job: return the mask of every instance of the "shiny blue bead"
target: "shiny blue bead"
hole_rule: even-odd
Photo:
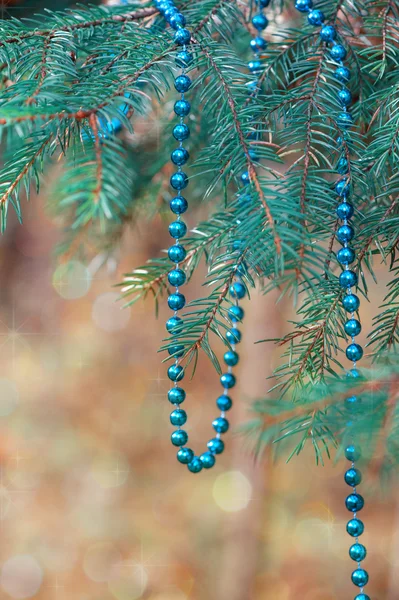
[[[172,28],[176,30],[180,27],[182,27],[186,24],[186,20],[183,14],[177,12],[171,16],[170,21],[169,21]]]
[[[255,0],[256,4],[261,8],[265,8],[269,6],[271,0]]]
[[[361,330],[361,326],[360,322],[356,319],[350,319],[345,323],[344,328],[347,335],[352,336],[360,335],[359,334]]]
[[[335,188],[336,193],[341,197],[345,198],[349,195],[350,191],[350,186],[349,182],[345,179],[341,179],[336,183]]]
[[[184,271],[180,269],[174,269],[168,273],[168,280],[171,286],[178,287],[184,284],[186,280],[186,275]]]
[[[188,179],[187,175],[183,172],[176,172],[171,176],[170,181],[171,186],[175,189],[179,191],[186,188],[188,184]]]
[[[205,452],[199,457],[202,463],[203,467],[207,469],[212,468],[215,464],[216,460],[214,455],[210,452]]]
[[[227,351],[224,355],[224,360],[227,366],[235,366],[238,364],[239,360],[239,356],[236,352],[232,351]]]
[[[365,559],[367,552],[366,547],[359,543],[355,543],[350,547],[349,551],[349,555],[354,561],[359,562]]]
[[[172,3],[170,2],[165,1],[158,4],[158,9],[161,14],[164,15],[165,11],[169,9],[172,5]]]
[[[169,367],[167,372],[169,379],[175,382],[176,381],[181,381],[184,377],[184,368],[179,365],[173,365]]]
[[[353,368],[346,373],[346,375],[347,377],[360,378],[361,376],[360,372],[357,369]]]
[[[349,219],[353,216],[354,212],[354,208],[353,207],[350,203],[344,202],[337,206],[336,213],[338,217],[339,218],[343,220],[345,219]]]
[[[180,404],[184,401],[186,397],[186,393],[185,392],[182,388],[178,387],[174,387],[168,391],[168,400],[173,404]]]
[[[226,338],[229,343],[233,345],[239,343],[241,340],[241,332],[236,328],[232,328],[226,332]]]
[[[363,348],[358,344],[351,344],[347,347],[346,352],[346,357],[351,361],[355,362],[361,359],[363,355]]]
[[[176,446],[182,446],[186,444],[188,440],[188,433],[183,430],[177,430],[172,433],[171,438],[172,444]]]
[[[248,171],[245,171],[241,176],[241,180],[244,185],[246,185],[250,183],[250,176]]]
[[[175,409],[170,415],[170,421],[172,425],[177,426],[181,426],[185,424],[187,420],[187,414],[184,410],[180,409]]]
[[[187,466],[190,472],[194,473],[198,473],[202,470],[203,466],[203,465],[199,457],[194,457],[192,460]]]
[[[235,282],[234,284],[230,286],[230,296],[234,298],[240,299],[244,298],[246,293],[246,289],[244,285],[243,284],[239,282]]]
[[[187,116],[190,112],[191,106],[189,102],[186,100],[182,99],[175,102],[174,109],[175,114],[182,117]]]
[[[186,224],[182,221],[175,221],[169,224],[169,232],[171,236],[172,237],[176,239],[183,238],[187,231],[187,228]]]
[[[353,228],[349,225],[343,225],[337,229],[337,238],[341,243],[350,242],[353,238],[355,233]]]
[[[362,496],[360,494],[356,493],[352,493],[346,498],[345,503],[347,509],[351,512],[357,512],[361,510],[364,506],[364,500]]]
[[[352,444],[348,445],[345,449],[345,456],[349,461],[353,462],[359,460],[359,459],[361,455],[360,451]]]
[[[252,24],[256,29],[260,31],[265,29],[266,28],[268,24],[268,20],[265,15],[261,14],[256,14],[252,19]]]
[[[360,471],[356,468],[352,468],[347,470],[344,476],[345,481],[349,486],[354,487],[360,484],[362,480],[362,476]]]
[[[183,328],[183,321],[180,317],[172,316],[166,323],[166,328],[168,332],[174,335],[181,333],[181,332]]]
[[[353,118],[351,114],[347,112],[343,112],[339,114],[337,118],[337,122],[338,126],[345,129],[351,127],[353,124]]]
[[[346,88],[342,88],[338,93],[338,99],[341,105],[343,106],[347,106],[351,103],[352,99],[352,95],[350,91]]]
[[[242,321],[242,320],[244,316],[244,310],[239,306],[234,305],[229,308],[228,313],[228,317],[233,321]]]
[[[186,252],[185,248],[181,245],[179,244],[175,244],[168,249],[168,256],[171,261],[175,263],[178,263],[182,261],[186,256]]]
[[[174,164],[180,166],[184,165],[188,160],[189,158],[189,154],[187,150],[185,148],[181,147],[182,148],[176,148],[171,154],[171,159]]]
[[[308,12],[312,9],[313,5],[313,1],[311,0],[296,0],[295,3],[295,8],[300,12]]]
[[[184,346],[182,345],[176,345],[174,346],[170,346],[168,349],[168,351],[169,355],[175,357],[173,358],[178,358],[184,355]]]
[[[353,537],[357,537],[363,534],[364,530],[364,525],[362,521],[358,519],[351,519],[347,524],[346,528],[348,533]]]
[[[220,382],[223,387],[229,389],[235,386],[236,382],[236,379],[234,375],[230,373],[224,373],[220,378]]]
[[[334,75],[336,79],[342,83],[346,83],[350,80],[351,74],[350,70],[347,67],[341,66],[335,70]]]
[[[339,282],[341,286],[341,287],[346,288],[350,287],[355,286],[357,285],[358,279],[357,275],[354,271],[348,270],[342,272],[339,277]]]
[[[232,406],[232,401],[230,397],[225,394],[224,394],[220,396],[219,397],[216,402],[218,408],[223,412],[229,411]]]
[[[258,36],[250,40],[250,46],[253,51],[253,52],[257,52],[261,50],[265,50],[267,46],[267,42],[262,37]]]
[[[333,26],[329,25],[325,25],[327,26],[323,26],[320,32],[320,36],[323,41],[326,42],[331,42],[335,39],[337,34],[336,30]]]
[[[368,573],[364,569],[358,568],[353,572],[351,577],[352,581],[356,586],[360,587],[364,587],[368,582],[369,578]]]
[[[357,295],[353,294],[348,294],[343,298],[342,302],[343,306],[346,311],[350,313],[355,312],[357,311],[360,305],[360,300]]]
[[[209,440],[207,444],[207,446],[209,450],[212,454],[221,454],[224,450],[225,445],[223,441],[222,440],[217,438],[212,438],[214,439]]]
[[[189,448],[180,448],[178,452],[177,453],[177,458],[179,462],[183,464],[187,464],[191,462],[193,460],[194,456],[194,452]]]
[[[179,92],[183,93],[187,91],[190,87],[192,82],[190,78],[186,75],[183,74],[176,77],[174,83],[175,89]]]
[[[171,294],[168,298],[168,305],[170,309],[174,311],[181,310],[185,305],[185,296],[182,294],[177,292],[173,294]]]
[[[226,433],[229,428],[229,424],[228,420],[222,417],[218,417],[213,421],[212,425],[216,432],[219,433]]]
[[[191,38],[191,34],[189,30],[183,28],[179,28],[176,32],[174,36],[174,41],[179,45],[186,45],[190,43]]]
[[[178,12],[177,11],[176,7],[172,6],[171,6],[164,11],[163,15],[166,21],[170,23],[170,21],[173,15],[174,15]]]
[[[176,65],[182,68],[184,68],[188,67],[192,64],[193,60],[193,55],[187,51],[185,50],[181,50],[183,51],[178,52],[176,56],[175,61]]]
[[[310,25],[317,26],[321,26],[325,19],[323,12],[317,9],[313,9],[308,15],[308,21]]]
[[[359,410],[359,406],[361,403],[361,399],[356,396],[351,396],[345,399],[345,406],[347,410],[353,413]]]
[[[339,174],[344,175],[342,174],[347,174],[349,170],[349,165],[348,161],[345,157],[341,157],[338,162],[337,165],[336,169]]]
[[[356,596],[354,600],[371,600],[371,599],[367,594],[361,593]]]
[[[183,123],[184,124],[179,124],[174,127],[172,132],[174,137],[177,141],[183,141],[187,139],[190,135],[190,131],[188,126],[187,125]]]
[[[258,88],[258,81],[256,80],[246,84],[248,95],[253,94],[257,92]]]
[[[248,68],[250,72],[255,73],[256,73],[262,70],[262,64],[260,60],[252,60],[248,62]]]
[[[337,259],[339,263],[344,265],[348,265],[354,262],[356,256],[354,251],[351,247],[346,247],[338,251],[337,255]]]
[[[186,211],[188,207],[188,203],[186,199],[185,198],[181,196],[177,196],[170,201],[170,207],[171,211],[175,214],[182,214]]]
[[[330,50],[330,55],[333,60],[338,62],[345,59],[347,52],[345,48],[342,44],[335,44]]]

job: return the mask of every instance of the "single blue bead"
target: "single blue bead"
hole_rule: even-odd
[[[246,84],[248,94],[250,95],[256,93],[258,89],[258,81],[256,80],[254,81],[252,81]]]
[[[348,294],[343,298],[342,302],[343,306],[346,311],[350,313],[355,312],[357,311],[360,305],[360,300],[357,295],[353,294]]]
[[[184,284],[186,280],[186,275],[184,271],[180,269],[174,269],[168,273],[168,281],[172,286],[177,287],[178,287]]]
[[[193,60],[193,55],[187,51],[185,50],[181,50],[183,51],[178,52],[176,56],[175,61],[176,65],[182,68],[184,68],[188,67],[192,64]]]
[[[267,42],[262,37],[258,36],[252,39],[251,38],[250,45],[251,49],[255,52],[257,52],[261,50],[265,50],[267,46]]]
[[[181,381],[184,377],[184,368],[179,365],[173,365],[169,367],[167,372],[169,379],[175,382],[176,381]]]
[[[183,430],[177,430],[172,433],[171,438],[172,444],[176,446],[182,446],[186,444],[188,440],[188,433]]]
[[[244,316],[244,310],[239,306],[234,305],[229,308],[228,312],[228,316],[231,320],[238,321],[242,321],[242,320]]]
[[[171,261],[175,263],[178,263],[184,260],[186,256],[186,252],[185,248],[181,245],[179,244],[175,244],[168,249],[168,256]]]
[[[191,462],[193,460],[194,456],[194,452],[189,448],[180,448],[178,452],[177,453],[177,458],[179,462],[183,464],[187,464]]]
[[[167,9],[168,10],[172,5],[172,3],[170,2],[165,1],[158,4],[158,8],[159,12],[163,15]]]
[[[334,75],[336,79],[342,83],[346,83],[350,80],[351,74],[350,70],[347,67],[341,66],[335,70]]]
[[[248,68],[250,72],[255,73],[256,73],[262,70],[262,64],[260,60],[252,60],[248,62]]]
[[[346,374],[347,377],[360,378],[361,376],[361,375],[358,369],[352,368]]]
[[[250,183],[250,176],[248,171],[245,171],[241,176],[241,180],[244,185],[246,185]]]
[[[361,399],[356,396],[350,396],[345,399],[345,405],[346,409],[352,413],[353,413],[358,411],[360,407],[359,406],[361,403]]]
[[[174,84],[177,91],[183,93],[187,91],[190,87],[192,82],[190,78],[187,75],[183,74],[175,78]]]
[[[261,8],[265,8],[269,6],[271,0],[255,0],[256,4]]]
[[[173,15],[177,13],[177,11],[176,7],[172,6],[171,6],[164,11],[163,15],[166,21],[170,23],[170,21]]]
[[[363,534],[364,530],[364,525],[362,521],[356,518],[355,519],[351,519],[347,524],[346,528],[348,533],[353,537],[357,537]]]
[[[337,259],[339,263],[344,265],[348,265],[354,262],[356,256],[354,251],[351,247],[347,247],[339,250],[337,254]]]
[[[174,387],[168,391],[168,400],[173,404],[180,404],[184,401],[186,397],[186,393],[185,392],[182,388],[178,387]]]
[[[171,186],[175,189],[179,191],[186,188],[188,184],[188,178],[185,172],[176,172],[171,176],[170,181]]]
[[[346,106],[347,106],[351,103],[352,99],[352,95],[350,91],[346,88],[342,88],[338,93],[338,99],[341,105]]]
[[[267,27],[268,23],[268,20],[265,15],[261,14],[256,14],[252,19],[252,24],[258,31],[263,30]]]
[[[317,26],[321,26],[325,19],[323,12],[317,9],[315,9],[308,13],[308,21],[310,25]]]
[[[171,236],[172,237],[176,239],[183,238],[187,231],[187,228],[186,224],[182,221],[175,221],[169,224],[169,232]]]
[[[335,39],[337,34],[336,30],[333,26],[329,25],[324,25],[326,26],[323,26],[320,32],[320,36],[323,41],[326,42],[331,42]]]
[[[172,425],[176,426],[180,426],[185,424],[187,420],[187,414],[184,410],[180,409],[175,409],[170,415],[170,421]]]
[[[346,333],[350,336],[358,336],[361,330],[361,326],[360,322],[356,319],[350,319],[345,323],[344,328]]]
[[[182,117],[187,116],[190,112],[191,106],[189,102],[186,100],[182,99],[175,102],[174,109],[175,114]]]
[[[212,425],[216,432],[219,433],[226,433],[229,428],[229,424],[228,420],[222,417],[218,417],[213,421]]]
[[[357,512],[361,510],[364,506],[364,500],[362,496],[360,494],[356,493],[352,493],[346,498],[345,503],[347,509],[352,512]]]
[[[226,332],[226,338],[229,343],[233,345],[239,343],[241,340],[241,333],[236,327],[232,328]]]
[[[357,285],[358,279],[357,275],[354,271],[348,270],[346,270],[341,273],[339,277],[339,282],[341,286],[341,287],[346,288],[350,287],[355,286]]]
[[[356,586],[360,587],[364,587],[368,582],[369,578],[368,573],[364,569],[358,568],[353,572],[351,577],[352,581]]]
[[[207,444],[207,446],[209,450],[212,454],[221,454],[224,450],[225,445],[223,441],[221,439],[217,438],[212,438],[214,439],[209,440]]]
[[[313,1],[311,0],[296,0],[295,3],[295,8],[300,12],[308,12],[312,9],[313,5]]]
[[[187,466],[190,472],[194,473],[198,473],[202,470],[203,466],[202,462],[199,457],[194,457],[192,460]]]
[[[347,470],[344,476],[345,482],[350,486],[354,487],[360,484],[362,480],[362,476],[360,471],[356,468],[352,468]]]
[[[359,562],[360,562],[366,558],[367,552],[366,547],[359,543],[355,543],[350,547],[349,551],[349,555],[354,561]]]
[[[220,382],[223,387],[229,389],[235,386],[236,382],[236,379],[234,375],[230,373],[224,373],[220,378]]]
[[[171,294],[168,298],[168,305],[170,309],[174,311],[181,310],[185,305],[185,296],[182,294],[177,292],[173,294]]]
[[[354,212],[354,208],[353,207],[350,203],[344,202],[337,206],[336,213],[339,218],[343,220],[345,219],[349,219],[353,216]]]
[[[348,460],[352,462],[356,461],[360,458],[361,454],[359,450],[352,444],[348,445],[345,449],[345,456]]]
[[[186,24],[186,20],[183,14],[178,12],[175,12],[171,17],[169,22],[170,22],[171,27],[176,30],[182,27]]]
[[[181,333],[181,332],[183,328],[183,320],[179,317],[174,316],[167,320],[166,324],[166,328],[168,332],[174,335]]]
[[[350,186],[349,182],[345,179],[341,179],[336,183],[335,188],[336,193],[341,197],[345,198],[349,195],[350,191]]]
[[[231,351],[227,351],[224,355],[224,359],[225,363],[229,366],[235,366],[238,364],[239,360],[239,356],[236,352],[229,350]]]
[[[230,296],[234,298],[240,299],[244,298],[246,294],[246,290],[245,286],[241,283],[239,282],[235,282],[234,284],[230,286]]]
[[[358,344],[353,343],[348,346],[346,350],[346,357],[351,361],[355,362],[361,359],[363,355],[363,348]]]
[[[354,600],[371,600],[371,599],[367,594],[361,593],[356,596]]]
[[[215,464],[216,460],[214,455],[210,452],[205,452],[199,457],[202,463],[203,467],[207,469],[212,468]]]
[[[176,345],[174,346],[170,346],[168,349],[168,351],[169,355],[175,357],[173,358],[178,358],[184,355],[184,346],[182,345]]]
[[[220,396],[219,397],[216,402],[218,408],[223,412],[229,411],[232,406],[232,401],[230,397],[225,394],[224,394]]]
[[[344,175],[342,174],[347,174],[349,170],[349,165],[348,161],[345,157],[341,157],[338,162],[337,165],[336,169],[339,174]]]
[[[351,127],[353,124],[353,118],[351,114],[347,112],[342,112],[338,115],[337,120],[338,126],[345,129]]]
[[[190,43],[191,38],[191,34],[189,30],[183,28],[179,28],[176,32],[174,36],[174,41],[179,45],[186,45]]]
[[[187,139],[190,135],[190,131],[188,126],[186,124],[182,123],[183,124],[177,124],[173,129],[173,133],[172,131],[174,138],[178,141],[183,141]]]
[[[183,147],[179,147],[174,150],[171,154],[171,159],[174,164],[180,166],[184,165],[188,160],[189,159],[189,155],[188,151],[184,148]]]
[[[350,242],[353,238],[355,233],[353,227],[349,225],[343,225],[338,228],[337,233],[337,238],[341,243]]]
[[[188,207],[188,203],[186,199],[185,198],[181,196],[177,196],[170,201],[170,207],[171,211],[175,214],[182,214],[186,211]]]
[[[345,48],[342,44],[335,44],[330,50],[330,55],[333,60],[338,62],[345,59],[347,52]]]

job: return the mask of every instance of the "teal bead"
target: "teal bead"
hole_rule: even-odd
[[[349,219],[353,216],[354,212],[354,208],[353,207],[350,203],[344,202],[337,206],[336,212],[338,217],[343,220],[345,219]]]
[[[181,318],[174,316],[169,319],[166,323],[166,328],[168,332],[174,335],[181,333],[183,326],[183,321]]]
[[[174,126],[172,133],[173,133],[173,137],[178,141],[183,141],[189,138],[190,134],[190,130],[188,126],[184,123],[181,123]]]
[[[181,426],[185,424],[187,420],[187,415],[185,411],[181,409],[175,409],[170,415],[170,421],[172,425],[177,426]]]
[[[177,12],[171,16],[169,21],[172,28],[176,30],[180,27],[182,27],[186,24],[186,20],[183,14]],[[177,59],[176,62],[177,64]]]
[[[189,44],[191,39],[191,35],[189,30],[183,28],[179,28],[176,32],[174,36],[174,40],[178,45],[182,45],[183,46]]]
[[[237,299],[241,299],[245,297],[246,292],[246,288],[243,284],[239,282],[235,282],[234,284],[230,286],[230,296]]]
[[[194,457],[192,460],[187,466],[190,472],[194,473],[198,473],[202,470],[203,466],[202,462],[199,457]]]
[[[362,480],[362,476],[360,471],[356,468],[352,468],[347,470],[344,476],[345,482],[350,486],[354,487],[360,484]]]
[[[333,26],[329,25],[325,25],[327,26],[323,26],[320,32],[320,36],[323,41],[326,42],[330,42],[336,39],[337,34],[336,30]]]
[[[256,14],[252,19],[252,24],[256,29],[260,31],[265,29],[266,28],[268,24],[268,20],[265,15],[261,14]]]
[[[223,441],[221,439],[217,438],[212,438],[214,439],[209,440],[207,444],[207,446],[209,450],[212,454],[220,454],[224,451],[225,445]]]
[[[261,71],[262,69],[262,64],[260,60],[253,60],[248,62],[248,67],[249,71],[253,73],[257,73]]]
[[[359,371],[357,369],[353,368],[349,370],[346,375],[348,377],[358,378],[362,376],[361,375]]]
[[[235,366],[238,364],[239,360],[239,355],[234,351],[227,351],[224,355],[224,359],[225,363],[229,366]]]
[[[300,12],[304,12],[302,13],[308,12],[312,9],[313,5],[313,1],[311,0],[296,0],[295,3],[295,8]]]
[[[346,83],[350,80],[351,74],[350,70],[347,67],[341,66],[335,70],[334,75],[336,79],[342,83]]]
[[[241,332],[236,328],[234,327],[232,328],[226,332],[226,337],[227,341],[231,344],[236,344],[240,342],[241,340]]]
[[[189,182],[188,177],[185,172],[176,172],[171,176],[170,181],[171,186],[176,190],[180,191],[181,190],[186,188]]]
[[[245,171],[241,176],[241,180],[243,184],[244,185],[248,185],[250,182],[251,181],[250,176],[248,171]]]
[[[175,404],[180,404],[184,401],[186,397],[186,393],[185,392],[182,388],[178,387],[174,387],[168,391],[168,399],[170,403]]]
[[[176,148],[171,154],[171,160],[175,165],[180,166],[184,165],[188,160],[189,158],[189,154],[187,150],[185,148],[181,147],[182,148]]]
[[[190,103],[186,100],[185,99],[181,99],[177,101],[176,102],[174,106],[174,111],[177,115],[182,117],[186,116],[190,113],[191,107]]]
[[[181,245],[179,244],[175,244],[168,249],[168,256],[171,261],[175,263],[178,263],[184,260],[186,256],[186,252],[185,248]]]
[[[347,106],[351,103],[352,99],[352,96],[351,91],[344,87],[338,93],[338,99],[341,105],[343,106]]]
[[[348,197],[350,192],[350,183],[345,179],[341,179],[336,183],[335,188],[336,193],[341,197],[344,198]]]
[[[358,568],[353,572],[351,577],[352,581],[356,586],[360,587],[364,587],[368,582],[369,578],[368,573],[364,569]]]
[[[184,68],[188,67],[192,64],[193,60],[193,55],[190,53],[186,51],[182,50],[183,51],[178,52],[175,59],[176,65],[182,68]]]
[[[173,365],[171,366],[170,366],[167,372],[169,379],[173,381],[181,381],[184,377],[184,369],[179,365]]]
[[[345,399],[345,406],[347,410],[353,413],[358,411],[360,407],[361,403],[361,399],[359,397],[355,396],[351,396]]]
[[[170,309],[174,311],[181,310],[185,305],[185,297],[182,293],[177,292],[173,294],[171,294],[168,298],[168,305]]]
[[[353,343],[349,345],[346,350],[346,357],[351,361],[355,362],[361,359],[363,355],[363,348],[358,344]]]
[[[343,298],[342,302],[343,306],[346,311],[350,313],[355,312],[357,311],[360,305],[360,300],[357,295],[353,294],[348,294]]]
[[[337,239],[342,243],[350,242],[353,239],[354,235],[354,229],[349,225],[343,225],[338,228],[337,233]]]
[[[262,50],[266,50],[267,44],[266,40],[259,36],[257,36],[250,41],[250,46],[253,51],[254,52],[258,52]]]
[[[169,355],[175,357],[173,358],[178,358],[183,356],[184,354],[184,346],[182,345],[176,345],[168,347],[168,351]]]
[[[178,452],[177,453],[177,458],[179,462],[183,464],[187,464],[191,462],[194,457],[194,452],[189,448],[180,448]]]
[[[338,62],[343,60],[346,58],[347,52],[345,48],[342,44],[335,44],[330,50],[330,55],[333,60]]]
[[[347,247],[345,248],[341,248],[338,252],[336,256],[339,263],[343,265],[347,265],[352,264],[355,260],[356,256],[354,251],[351,247]]]
[[[186,199],[185,198],[181,196],[177,196],[170,201],[170,208],[173,213],[178,214],[182,214],[186,211],[188,207],[188,203]]]
[[[178,287],[182,285],[186,282],[186,276],[185,272],[181,269],[175,268],[177,269],[174,269],[168,273],[168,280],[169,284],[175,287]]]
[[[176,446],[182,446],[186,444],[188,440],[188,433],[183,430],[177,430],[172,433],[171,438],[172,444]]]
[[[355,446],[351,444],[346,447],[345,452],[345,456],[348,460],[352,462],[356,461],[361,457],[361,453],[360,452]]]
[[[179,220],[180,221],[175,221],[169,224],[169,232],[171,236],[172,237],[176,239],[183,238],[187,231],[187,227],[184,222]]]
[[[367,552],[366,547],[359,543],[356,543],[351,546],[349,550],[349,554],[352,559],[357,562],[364,560],[367,554]]]
[[[336,168],[337,172],[342,175],[345,174],[347,174],[349,170],[349,164],[348,160],[344,157],[341,157],[338,162]]]
[[[339,279],[340,286],[343,288],[348,288],[354,286],[356,286],[358,282],[358,278],[356,273],[353,271],[349,270],[345,270],[340,274]]]
[[[229,411],[232,406],[232,401],[230,397],[225,394],[224,394],[220,396],[219,397],[216,402],[218,408],[223,412]]]
[[[236,379],[234,375],[230,373],[224,373],[220,378],[220,382],[223,387],[227,389],[234,387],[236,383]]]
[[[361,326],[360,322],[356,319],[350,319],[345,323],[344,328],[346,333],[350,336],[358,336],[361,331]]]
[[[364,525],[362,521],[356,518],[354,518],[349,521],[346,528],[348,533],[353,537],[357,537],[363,534],[364,530]]]
[[[204,452],[200,457],[200,459],[204,468],[208,469],[212,468],[215,464],[216,460],[214,455],[210,452]]]
[[[223,417],[217,417],[212,423],[213,428],[214,428],[217,433],[223,433],[227,432],[229,428],[229,424],[228,420]]]
[[[234,305],[229,308],[228,313],[228,317],[233,321],[242,321],[242,320],[244,316],[244,311],[240,306],[236,306]]]
[[[346,129],[352,126],[353,124],[353,118],[351,114],[347,112],[342,112],[338,115],[337,120],[338,126],[342,128]]]
[[[356,493],[352,493],[346,498],[345,503],[347,509],[351,512],[357,512],[361,510],[364,506],[364,499],[360,494]]]
[[[176,91],[183,93],[187,91],[190,87],[192,82],[190,78],[187,75],[183,74],[175,78],[175,82],[174,83]]]
[[[361,593],[356,596],[354,600],[371,600],[371,599],[367,594]]]
[[[325,19],[323,12],[317,9],[315,9],[308,13],[308,21],[310,25],[317,26],[321,26]]]

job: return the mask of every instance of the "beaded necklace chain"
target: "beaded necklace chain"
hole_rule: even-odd
[[[350,104],[352,99],[351,91],[344,85],[350,80],[351,72],[343,63],[347,55],[347,50],[341,43],[336,42],[337,34],[336,28],[332,25],[324,24],[325,17],[322,11],[313,8],[312,0],[296,0],[295,6],[298,11],[308,13],[307,19],[310,24],[316,27],[321,25],[320,36],[323,43],[331,45],[329,50],[330,56],[338,66],[333,74],[342,86],[338,93],[338,101],[341,107],[341,111],[337,118],[337,123],[343,134],[337,141],[341,149],[341,156],[337,164],[337,171],[341,178],[335,183],[335,190],[339,199],[336,213],[341,222],[337,232],[337,238],[343,247],[337,252],[337,261],[343,269],[339,277],[339,284],[346,293],[343,299],[343,307],[350,317],[344,324],[345,333],[351,338],[351,342],[346,349],[346,357],[353,362],[353,367],[347,375],[354,377],[360,376],[355,365],[363,356],[363,348],[355,342],[355,337],[361,332],[361,324],[355,317],[355,313],[358,309],[360,304],[359,297],[352,292],[352,287],[356,287],[358,282],[358,275],[348,267],[356,258],[355,251],[348,245],[354,236],[354,230],[349,221],[355,212],[353,206],[348,200],[350,193],[350,167],[343,145],[347,143],[348,136],[348,129],[353,125],[353,119],[347,108]],[[347,531],[349,535],[355,538],[355,543],[350,547],[349,555],[357,563],[357,567],[352,574],[352,582],[360,589],[360,593],[356,595],[355,600],[370,600],[369,596],[364,593],[364,586],[368,583],[369,575],[361,566],[361,562],[366,556],[366,549],[359,541],[359,536],[364,532],[364,523],[357,517],[357,513],[364,507],[364,499],[357,491],[356,487],[361,481],[362,477],[360,471],[355,466],[355,461],[360,458],[360,450],[352,444],[346,447],[345,456],[351,462],[351,466],[346,472],[344,478],[346,483],[352,488],[352,492],[346,499],[345,503],[348,510],[353,513],[353,518],[347,523]],[[356,405],[357,397],[353,395],[344,401],[349,410]]]

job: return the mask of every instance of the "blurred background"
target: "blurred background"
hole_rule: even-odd
[[[9,227],[0,244],[0,598],[58,600],[341,600],[357,595],[349,577],[354,565],[348,556],[350,540],[344,528],[349,516],[343,504],[349,488],[343,483],[343,463],[316,467],[311,448],[287,465],[266,455],[256,465],[244,438],[234,432],[250,415],[251,399],[265,395],[271,384],[266,379],[278,362],[278,353],[271,343],[255,345],[256,340],[281,336],[294,312],[288,302],[276,304],[276,296],[253,295],[247,313],[232,420],[234,431],[226,436],[226,451],[212,471],[194,475],[175,460],[175,451],[170,443],[169,404],[166,396],[169,385],[158,351],[169,311],[163,306],[156,321],[152,300],[122,311],[115,286],[124,274],[162,251],[169,241],[160,217],[140,222],[128,231],[115,257],[104,264],[100,255],[87,264],[74,260],[68,269],[54,259],[53,250],[61,236],[57,226],[46,214],[46,181],[41,194],[24,207],[24,226],[20,226],[10,213]],[[373,600],[399,599],[399,509],[397,489],[381,490],[374,473],[365,474],[361,490],[367,501],[362,517],[367,527],[362,540],[369,550],[365,565],[370,574],[368,592]],[[217,377],[206,358],[202,358],[194,381],[187,383],[188,431],[194,447],[200,453],[210,435],[219,388]],[[41,3],[2,2],[2,16],[26,16]],[[372,288],[371,304],[363,309],[364,332],[370,327],[373,309],[385,294],[382,285]],[[187,294],[192,299],[201,292],[201,272]],[[193,211],[188,219],[192,226],[199,218]]]

